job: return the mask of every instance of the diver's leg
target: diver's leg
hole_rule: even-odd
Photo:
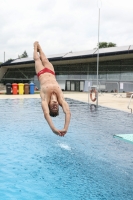
[[[40,58],[42,62],[43,66],[53,71],[54,71],[54,67],[53,66],[49,61],[43,51],[39,43],[38,42],[37,49],[40,55]]]
[[[37,51],[38,43],[39,42],[34,42],[34,49],[33,56],[35,63],[35,67],[36,73],[37,73],[43,69],[44,69],[44,67],[40,58]]]

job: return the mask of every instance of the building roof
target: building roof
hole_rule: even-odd
[[[92,50],[80,51],[76,52],[72,52],[72,51],[60,54],[51,55],[47,55],[47,58],[51,61],[62,61],[75,59],[88,58],[93,58],[97,57],[98,52],[98,48],[97,50],[96,48]],[[99,57],[106,56],[111,56],[115,55],[128,54],[133,53],[133,45],[127,45],[129,46],[113,47],[99,49]],[[10,62],[6,62],[1,64],[0,67],[5,66],[19,65],[23,64],[27,64],[34,63],[34,59],[31,57],[25,57],[27,58],[22,58],[14,59],[14,60]]]

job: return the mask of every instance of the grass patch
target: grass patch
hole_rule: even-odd
[[[36,91],[33,93],[37,94],[40,94],[40,91]]]

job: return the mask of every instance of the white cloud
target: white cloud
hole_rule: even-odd
[[[26,50],[29,56],[32,56],[33,52],[33,44],[35,40],[38,40],[47,55],[51,54],[64,53],[71,51],[77,51],[93,49],[97,46],[98,24],[98,9],[97,0],[62,0],[38,0],[40,1],[32,0],[25,0],[21,1],[13,0],[1,0],[0,13],[0,24],[1,28],[0,35],[0,62],[3,62],[5,50],[6,60],[10,58],[16,58],[17,54],[22,54]],[[132,1],[130,0],[124,1],[116,0],[118,1],[105,0],[101,0],[102,4],[100,11],[100,41],[112,42],[117,44],[117,46],[129,45],[133,44],[132,35],[133,31],[132,20],[133,22]]]

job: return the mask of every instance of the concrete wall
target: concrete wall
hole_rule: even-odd
[[[7,68],[5,67],[1,67],[0,70],[0,82],[6,72],[7,70]]]

